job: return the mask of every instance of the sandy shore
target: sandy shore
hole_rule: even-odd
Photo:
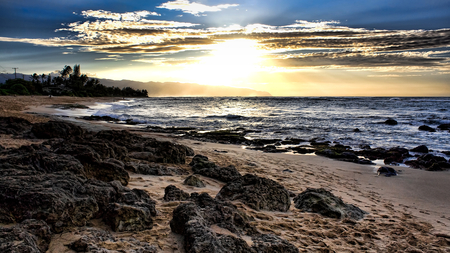
[[[308,245],[323,243],[337,252],[360,252],[356,248],[368,252],[393,252],[400,249],[415,248],[426,248],[426,243],[432,243],[450,236],[450,171],[442,172],[431,172],[402,167],[394,167],[402,172],[396,177],[376,176],[377,166],[363,165],[337,161],[314,155],[298,155],[265,153],[244,149],[240,146],[200,142],[147,132],[139,132],[143,135],[160,138],[167,138],[194,148],[196,154],[206,155],[217,164],[225,166],[234,165],[242,174],[251,173],[277,181],[293,193],[297,194],[309,188],[323,187],[342,199],[346,202],[359,207],[369,214],[355,224],[323,217],[316,214],[301,212],[292,205],[288,213],[261,211],[256,211],[238,202],[233,203],[248,214],[254,217],[257,228],[263,232],[276,234],[307,252],[315,252]],[[168,224],[173,210],[180,202],[163,202],[164,188],[171,184],[189,193],[199,190],[182,184],[186,176],[166,176],[160,177],[132,174],[129,187],[144,189],[157,201],[157,208],[160,212],[152,230],[131,234],[122,233],[123,236],[132,236],[159,246],[163,252],[182,252],[180,236],[171,232]],[[106,98],[38,97],[0,97],[0,116],[13,116],[25,118],[33,122],[49,121],[49,117],[42,117],[41,114],[51,115],[59,112],[48,106],[52,104],[78,103],[90,106],[96,102],[112,102],[115,98]],[[121,128],[126,126],[101,122],[89,122],[72,118],[60,117],[93,130],[104,128]],[[201,177],[209,186],[200,190],[215,196],[224,184],[211,178]],[[14,143],[12,136],[1,136],[0,145],[13,147],[25,144],[25,142]],[[49,252],[61,252],[63,241],[54,241]],[[443,245],[443,252],[449,252],[449,245]],[[70,238],[69,233],[59,238]],[[129,130],[138,131],[135,127]]]

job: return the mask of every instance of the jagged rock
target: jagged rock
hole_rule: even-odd
[[[87,227],[81,228],[75,233],[82,235],[79,239],[68,244],[68,248],[76,252],[110,252],[111,246],[117,243],[117,246],[121,248],[125,252],[148,253],[154,253],[158,252],[156,247],[151,245],[146,242],[138,240],[132,237],[128,238],[123,238],[123,237],[119,239],[113,236],[110,232],[98,229],[96,228]],[[105,248],[105,244],[110,247]],[[123,249],[125,244],[127,249]]]
[[[345,204],[342,200],[334,195],[330,192],[322,188],[316,189],[308,188],[307,190],[301,193],[296,197],[294,198],[295,208],[303,210],[309,212],[313,212],[318,213],[331,218],[349,218],[357,220],[363,218],[365,212],[357,207],[353,205],[349,204]]]
[[[151,229],[153,225],[153,221],[151,217],[151,212],[148,208],[134,205],[134,206],[123,204],[113,203],[109,205],[108,209],[103,218],[106,224],[110,225],[114,232],[135,231],[139,231],[149,229]]]
[[[201,194],[192,194],[191,197],[192,202],[184,203],[178,206],[173,212],[173,218],[170,223],[172,232],[184,235],[184,248],[186,252],[218,252],[222,253],[233,252],[245,253],[249,252],[253,253],[266,252],[299,252],[297,251],[288,251],[296,247],[284,240],[272,235],[263,235],[259,234],[254,226],[249,223],[249,218],[239,211],[235,206],[230,203],[220,201],[211,197],[205,193]],[[215,225],[228,230],[237,236],[226,235],[211,231],[211,225]],[[242,235],[250,235],[255,242],[251,248],[243,239],[238,237]]]
[[[252,248],[257,252],[261,252],[284,253],[298,253],[299,251],[297,248],[287,241],[276,236],[271,234],[263,234],[265,235],[260,235],[252,237],[253,244]]]
[[[405,164],[413,168],[422,169],[430,171],[442,171],[450,169],[450,164],[444,157],[438,156],[429,153],[423,155],[419,157],[415,160],[406,161]]]
[[[422,131],[435,132],[437,131],[435,129],[430,127],[426,125],[423,125],[418,128],[418,129]]]
[[[11,134],[15,135],[22,134],[25,132],[30,131],[32,127],[32,123],[31,123],[27,120],[21,118],[13,117],[0,117],[0,134]]]
[[[135,173],[139,174],[148,175],[163,176],[184,175],[189,173],[183,169],[174,167],[169,167],[159,164],[153,163],[149,164],[143,163],[139,164],[133,163],[129,163],[126,165],[126,169]]]
[[[188,199],[189,197],[189,193],[187,193],[173,185],[170,185],[165,188],[165,192],[164,199],[166,201],[183,201]]]
[[[426,153],[428,153],[429,152],[429,148],[428,150],[427,146],[423,145],[421,145],[416,147],[410,150],[413,152]]]
[[[397,171],[394,169],[390,167],[388,167],[382,166],[384,167],[380,167],[377,171],[377,174],[380,175],[385,175],[387,177],[393,176],[397,176]]]
[[[198,177],[194,175],[191,175],[185,179],[183,183],[186,185],[197,187],[201,188],[206,187],[205,183],[199,178]]]
[[[389,125],[396,125],[399,123],[395,120],[393,119],[389,119],[385,121],[384,120],[384,124]]]
[[[107,182],[118,180],[122,185],[126,186],[130,179],[128,172],[120,164],[108,162],[95,162],[84,165],[87,169],[89,175],[99,180]]]
[[[81,138],[85,135],[86,131],[80,127],[75,125],[71,123],[60,121],[51,121],[44,123],[37,123],[32,126],[31,131],[37,138],[47,139],[54,138],[62,138],[66,139],[77,138]]]
[[[290,201],[289,192],[280,184],[270,179],[264,178],[249,174],[238,178],[226,184],[215,197],[219,200],[231,200],[229,201],[239,200],[256,210],[280,211],[285,212],[290,208]]]
[[[242,176],[241,175],[234,166],[231,165],[227,167],[219,167],[214,163],[208,160],[207,156],[197,155],[196,154],[190,164],[194,173],[219,180],[225,182],[229,182]]]
[[[51,237],[51,233],[50,228],[44,221],[40,220],[28,219],[30,220],[25,220],[21,223],[9,228],[4,227],[0,227],[0,252],[34,252],[38,253],[42,252],[46,252],[50,243]]]
[[[399,163],[403,163],[404,159],[411,157],[408,150],[404,148],[396,147],[390,149],[385,153],[385,157],[384,162],[386,165],[391,165],[389,164],[396,165]]]

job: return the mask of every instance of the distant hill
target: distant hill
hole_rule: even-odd
[[[106,79],[99,79],[101,83],[107,86],[113,86],[121,88],[128,86],[137,89],[146,89],[149,96],[271,96],[270,93],[263,91],[259,91],[247,88],[239,88],[224,86],[217,86],[203,85],[192,83],[164,82],[142,82],[127,80],[123,80],[119,81]]]
[[[239,88],[223,86],[219,86],[203,85],[192,83],[164,82],[143,82],[128,80],[119,80],[121,81],[106,79],[99,79],[100,83],[106,86],[112,86],[121,88],[126,87],[131,87],[135,89],[147,89],[149,97],[156,96],[271,96],[270,93],[263,91],[259,91],[247,88]],[[14,74],[0,74],[0,83],[5,83],[6,79],[14,79]],[[25,76],[25,80],[31,81],[30,74],[17,73],[18,78]]]

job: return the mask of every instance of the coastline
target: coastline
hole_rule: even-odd
[[[68,117],[55,117],[59,120],[68,120],[92,131],[104,129],[128,129],[143,136],[173,141],[191,147],[195,153],[204,155],[220,166],[234,165],[242,175],[250,173],[276,181],[297,195],[308,188],[325,188],[344,200],[368,212],[365,218],[358,222],[360,226],[374,229],[380,240],[374,240],[374,245],[387,248],[394,229],[413,230],[430,223],[433,228],[426,232],[423,241],[436,234],[450,235],[450,210],[448,202],[450,198],[450,171],[435,172],[419,170],[405,167],[392,167],[402,172],[396,177],[376,176],[376,165],[363,165],[338,161],[316,155],[296,155],[276,153],[266,153],[244,149],[238,145],[210,143],[174,137],[165,134],[143,131],[126,125],[78,120]],[[156,227],[148,232],[134,235],[139,238],[144,238],[150,243],[158,244],[164,253],[170,251],[183,252],[178,246],[176,251],[172,247],[175,242],[180,243],[181,237],[171,232],[168,223],[174,206],[163,201],[164,190],[170,183],[189,193],[197,192],[198,189],[184,185],[183,180],[186,176],[170,176],[156,177],[131,173],[128,187],[146,190],[157,203],[156,209],[161,211]],[[300,211],[292,206],[287,213],[281,213],[265,211],[255,211],[241,205],[245,212],[256,217],[265,217],[258,220],[257,229],[271,231],[301,248],[301,243],[296,241],[303,236],[298,231],[316,233],[328,231],[326,227],[314,225],[312,221],[323,220],[330,226],[336,229],[343,226],[342,222]],[[12,116],[25,118],[33,123],[44,122],[54,117],[57,110],[47,105],[77,103],[89,106],[99,102],[113,102],[115,98],[85,98],[55,97],[51,99],[47,97],[0,97],[1,110],[0,116]],[[201,177],[209,185],[202,189],[214,197],[225,183]],[[323,237],[323,242],[333,249],[351,249],[351,243],[337,246],[335,237]],[[15,138],[7,136],[1,136],[1,145],[9,143]],[[50,252],[56,252],[63,242],[54,241]],[[286,220],[303,221],[290,226]],[[357,239],[355,235],[347,235],[353,239]],[[314,236],[320,239],[324,234]],[[15,147],[26,142],[10,146]],[[338,232],[336,237],[342,236]]]

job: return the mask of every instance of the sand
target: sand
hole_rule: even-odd
[[[364,165],[336,161],[323,157],[312,155],[273,154],[244,149],[242,146],[202,142],[177,138],[166,135],[140,131],[135,128],[127,128],[147,136],[166,139],[190,146],[198,154],[206,155],[217,164],[225,166],[234,165],[243,174],[250,173],[275,180],[297,195],[308,188],[323,187],[340,197],[346,202],[359,207],[368,213],[365,218],[357,222],[325,218],[317,214],[303,212],[295,208],[293,202],[288,213],[261,211],[256,211],[239,202],[233,202],[240,209],[255,218],[254,224],[262,232],[275,234],[287,240],[299,248],[300,252],[315,252],[325,248],[339,252],[427,252],[431,249],[440,249],[432,252],[450,252],[450,171],[442,172],[432,172],[413,169],[406,167],[394,167],[402,172],[396,177],[377,176],[375,172],[378,166]],[[159,212],[153,229],[135,233],[114,233],[118,237],[133,237],[158,246],[162,252],[185,252],[182,248],[182,237],[170,231],[169,223],[173,209],[181,202],[164,202],[164,187],[172,184],[188,192],[207,192],[214,197],[224,184],[217,180],[201,177],[207,184],[207,188],[195,188],[182,183],[187,176],[166,176],[160,177],[131,174],[131,179],[128,187],[145,189],[157,203],[156,207]],[[91,105],[97,101],[107,102],[115,100],[110,98],[54,98],[50,101],[49,97],[0,97],[0,116],[19,116],[35,122],[41,122],[50,119],[29,112],[51,115],[62,112],[48,106],[54,103],[77,103]],[[93,130],[125,127],[121,125],[102,122],[90,122],[64,117],[58,117],[80,124]],[[64,252],[64,244],[76,238],[70,231],[56,237],[49,252]],[[122,247],[117,243],[110,243],[104,247],[113,250]],[[0,136],[1,145],[8,141],[9,136]],[[220,233],[231,233],[215,226],[216,231]],[[188,164],[179,167],[189,168]],[[26,142],[20,142],[13,145],[19,145]],[[288,169],[292,172],[283,171]]]

